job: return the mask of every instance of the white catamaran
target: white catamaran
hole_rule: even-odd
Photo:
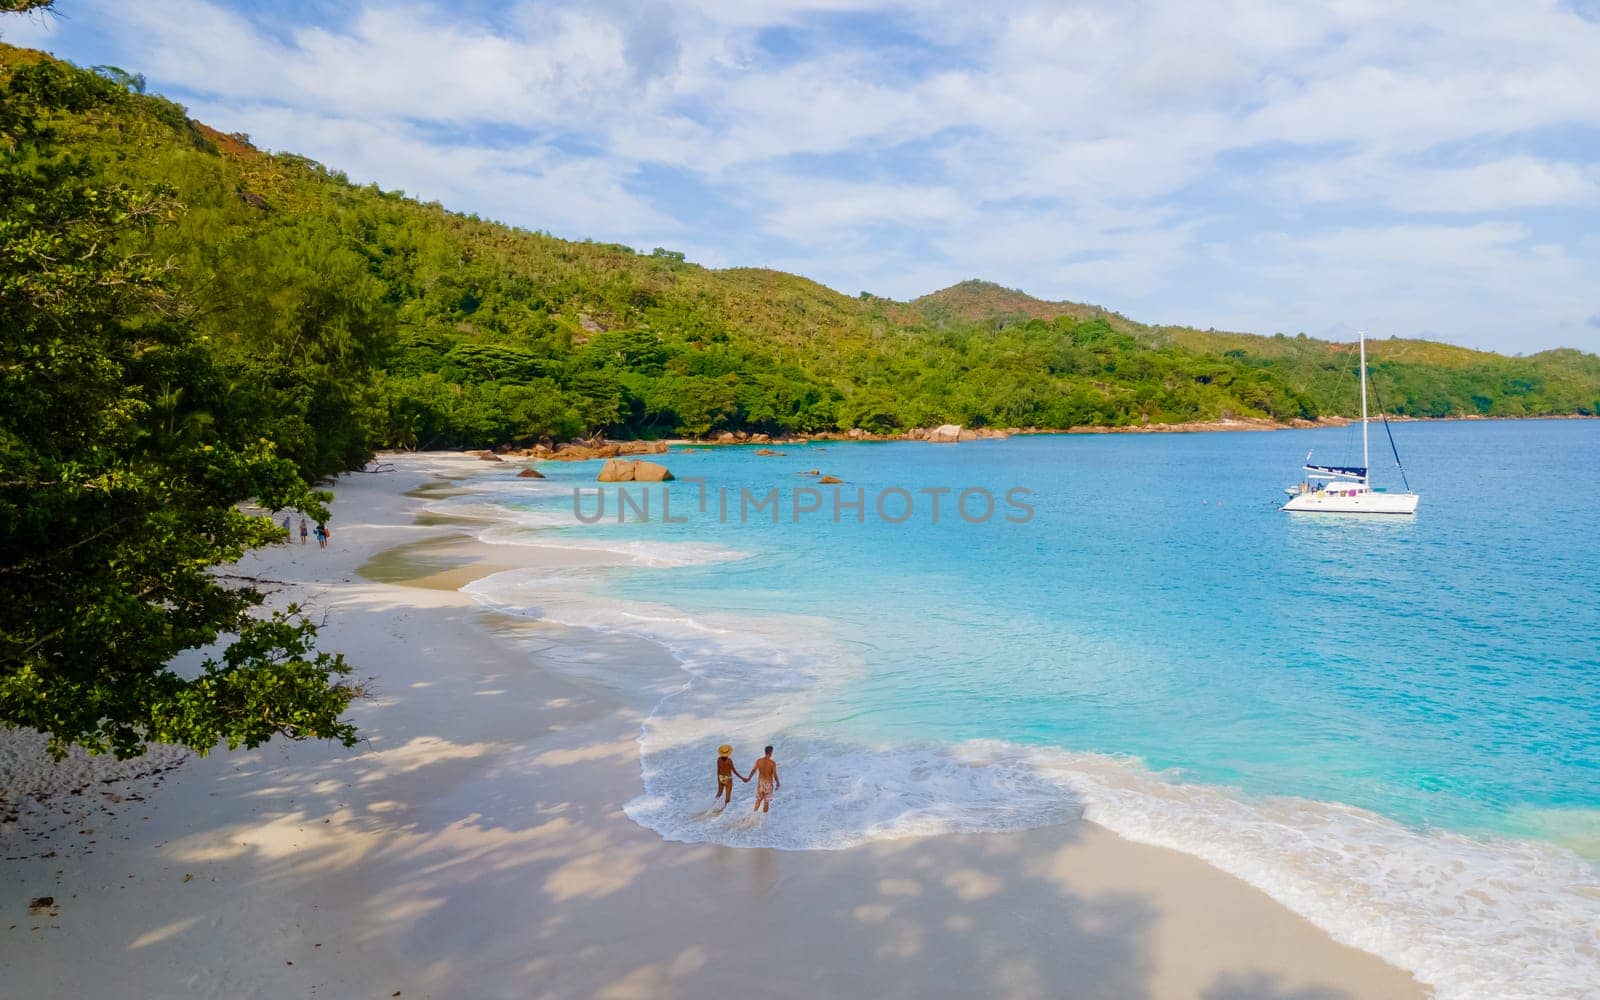
[[[1364,331],[1360,335],[1360,379],[1363,461],[1361,467],[1321,465],[1311,464],[1309,451],[1304,468],[1306,479],[1297,485],[1284,488],[1291,498],[1282,508],[1287,511],[1351,514],[1415,514],[1420,498],[1407,487],[1407,492],[1395,493],[1370,488],[1369,480],[1367,374]],[[1389,440],[1399,468],[1399,458],[1391,433]],[[1404,469],[1400,467],[1403,482]]]

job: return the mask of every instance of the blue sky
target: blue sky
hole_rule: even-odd
[[[971,276],[1046,296],[1098,303],[1148,322],[1346,337],[1356,326],[1518,353],[1568,345],[1600,352],[1600,0],[1492,2],[948,3],[762,2],[758,0],[340,3],[325,0],[58,0],[59,17],[0,19],[0,36],[86,64],[111,63],[139,73],[209,124],[447,206],[566,236],[680,249],[707,266],[762,265],[798,272],[843,291],[911,297]]]

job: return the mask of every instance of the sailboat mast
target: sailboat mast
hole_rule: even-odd
[[[1367,365],[1365,351],[1365,338],[1364,331],[1358,331],[1360,346],[1360,379],[1363,445],[1363,482],[1370,482],[1370,464],[1368,450]]]

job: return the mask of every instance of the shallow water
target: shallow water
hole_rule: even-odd
[[[835,848],[875,837],[1035,825],[1085,813],[1128,836],[1193,852],[1257,884],[1337,934],[1416,971],[1448,996],[1582,996],[1600,977],[1600,637],[1600,543],[1592,513],[1600,475],[1600,424],[1584,421],[1401,424],[1393,429],[1423,505],[1414,519],[1289,515],[1276,508],[1308,448],[1323,462],[1360,461],[1358,431],[1028,437],[944,447],[917,443],[781,446],[782,457],[731,447],[666,457],[677,475],[706,477],[705,512],[695,482],[633,489],[651,502],[651,523],[605,521],[576,524],[571,487],[591,484],[594,464],[546,465],[549,481],[511,480],[437,506],[497,516],[488,541],[604,548],[635,560],[627,571],[501,573],[468,588],[490,605],[578,625],[629,631],[665,643],[684,667],[684,686],[663,700],[640,737],[646,792],[629,813],[671,839]],[[701,819],[715,743],[735,741],[742,768],[762,742],[778,742],[785,771],[780,824]],[[836,522],[829,488],[816,513],[793,514],[812,468],[866,491],[863,521],[847,509]],[[967,523],[952,506],[968,487],[986,488],[998,503],[986,523]],[[739,489],[761,496],[779,487],[778,524],[766,509],[740,518]],[[1394,463],[1380,464],[1381,429],[1373,450],[1377,485],[1401,488]],[[1003,497],[1015,486],[1034,514],[1025,524]],[[937,524],[924,488],[946,487]],[[663,491],[683,524],[661,521]]]

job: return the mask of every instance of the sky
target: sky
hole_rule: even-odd
[[[1560,345],[1600,352],[1600,0],[1256,2],[987,3],[724,0],[364,3],[350,0],[58,0],[55,16],[0,17],[0,38],[88,65],[119,65],[222,131],[248,133],[259,147],[301,153],[362,181],[557,236],[675,249],[708,266],[765,266],[796,272],[840,290],[909,298],[975,276],[1045,298],[1092,302],[1145,322],[1349,338],[1357,328],[1522,354]]]

